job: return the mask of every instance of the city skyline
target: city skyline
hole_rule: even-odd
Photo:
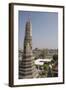
[[[22,49],[23,49],[24,38],[25,32],[25,25],[29,17],[30,17],[30,18],[32,25],[32,46],[33,50],[35,48],[41,48],[39,49],[44,48],[52,49],[50,48],[57,49],[58,47],[58,13],[54,12],[38,12],[24,11],[19,11],[19,38],[18,36],[19,40],[18,38],[19,48]]]

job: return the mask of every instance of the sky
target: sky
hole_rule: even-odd
[[[58,48],[58,13],[54,12],[39,12],[35,11],[37,12],[33,11],[19,11],[19,14],[18,21],[19,19],[18,26],[19,24],[18,29],[19,30],[18,33],[19,31],[18,36],[18,45],[20,49],[23,49],[23,44],[24,46],[23,41],[24,43],[25,29],[25,25],[28,19],[29,16],[32,24],[32,46],[33,50],[35,48],[43,49],[41,48],[56,49]]]

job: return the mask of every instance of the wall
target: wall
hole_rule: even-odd
[[[8,49],[9,51],[8,44],[8,39],[9,41],[8,32],[8,26],[9,22],[8,19],[9,21],[8,16],[8,3],[11,2],[15,2],[30,3],[34,3],[45,4],[49,4],[53,5],[51,4],[60,5],[64,5],[66,8],[66,3],[65,5],[66,1],[66,0],[0,0],[0,90],[2,89],[5,90],[11,90],[10,86],[9,88],[8,85],[8,57],[9,59],[8,53],[9,55]],[[14,90],[24,90],[22,89],[27,90],[29,90],[40,89],[38,90],[42,89],[43,90],[43,89],[47,90],[51,89],[52,90],[52,89],[57,90],[55,89],[61,90],[65,90],[66,84],[62,85],[56,85],[42,86],[36,86],[32,87],[34,86],[30,87],[23,87],[11,88]],[[65,20],[66,22],[66,19]]]

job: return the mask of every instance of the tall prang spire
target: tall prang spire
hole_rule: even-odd
[[[25,78],[23,79],[28,78],[37,78],[39,76],[34,63],[32,51],[32,25],[30,19],[26,22],[25,28],[25,32],[24,43],[24,48],[22,58],[22,60],[19,66],[19,78],[21,79]]]
[[[32,25],[30,19],[28,19],[27,23],[26,21],[25,31],[25,35],[24,42],[28,43],[29,43],[32,48]],[[24,43],[24,44],[25,44],[26,43]]]

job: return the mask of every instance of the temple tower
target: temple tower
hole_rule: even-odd
[[[26,23],[25,27],[25,31],[24,44],[23,52],[21,64],[20,62],[19,67],[19,77],[20,79],[25,78],[23,79],[28,78],[37,78],[38,77],[38,73],[35,66],[33,58],[32,49],[32,25],[29,19]]]

